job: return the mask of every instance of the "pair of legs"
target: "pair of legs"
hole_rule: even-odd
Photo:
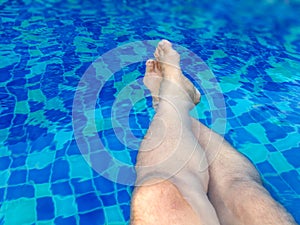
[[[159,43],[154,55],[157,59],[147,61],[144,82],[151,92],[153,97],[153,103],[156,113],[147,133],[141,145],[136,164],[137,177],[136,186],[133,195],[131,209],[131,221],[132,225],[147,224],[203,224],[207,225],[214,224],[230,225],[257,224],[297,224],[282,206],[272,199],[268,192],[262,186],[259,174],[248,160],[229,145],[223,138],[206,127],[198,121],[189,116],[189,112],[200,99],[200,94],[188,79],[183,76],[179,64],[180,56],[172,47],[170,42],[164,40]]]

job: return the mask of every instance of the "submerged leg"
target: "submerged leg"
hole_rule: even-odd
[[[132,206],[132,224],[219,224],[215,211],[208,199],[207,195],[208,181],[209,177],[205,153],[199,145],[192,132],[192,122],[189,116],[189,111],[200,98],[200,94],[188,80],[183,76],[179,67],[179,54],[172,48],[171,43],[162,40],[159,44],[155,53],[156,59],[161,62],[161,70],[163,78],[159,90],[159,103],[157,106],[157,112],[141,145],[138,156],[136,165],[137,177],[136,185],[138,186],[133,193]],[[151,76],[153,71],[147,69],[146,76]],[[149,87],[152,93],[156,91],[150,87]]]
[[[210,199],[216,210],[219,218],[222,225],[249,225],[258,224],[287,225],[296,224],[291,215],[278,203],[274,200],[262,185],[260,176],[250,161],[236,150],[220,136],[193,118],[193,130],[195,135],[203,149],[205,149],[208,160],[210,177],[208,194]]]

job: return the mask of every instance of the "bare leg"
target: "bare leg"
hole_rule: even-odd
[[[209,186],[209,197],[215,208],[222,225],[273,224],[296,224],[294,220],[282,206],[272,199],[268,192],[263,188],[259,174],[247,158],[238,152],[220,136],[193,118],[192,122],[193,132],[202,148],[205,149],[208,160],[210,177]],[[150,76],[145,76],[144,82],[150,89],[153,96],[153,106],[157,109],[159,101],[159,90],[162,79],[162,75],[160,65],[156,62],[152,60],[147,62]],[[170,195],[167,199],[171,200]]]
[[[195,103],[199,102],[200,94],[194,87],[182,74],[179,67],[179,54],[172,48],[170,43],[166,41],[161,41],[155,53],[156,58],[160,61],[161,70],[158,76],[163,76],[159,91],[159,103],[157,106],[157,112],[141,145],[136,164],[137,178],[136,184],[138,186],[133,193],[132,206],[132,224],[219,224],[215,211],[208,199],[207,194],[208,182],[209,178],[206,157],[204,152],[193,135],[192,128],[192,122],[188,113]],[[155,62],[152,68],[159,69],[158,62]],[[151,70],[148,68],[146,73],[150,74]]]
[[[291,215],[279,204],[274,200],[262,185],[260,177],[257,171],[247,158],[238,152],[220,136],[193,118],[193,131],[200,144],[206,151],[209,164],[209,169],[210,177],[208,194],[210,199],[216,210],[219,218],[222,225],[249,225],[258,224],[287,225],[296,224]]]

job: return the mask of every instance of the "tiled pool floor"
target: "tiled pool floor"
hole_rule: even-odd
[[[80,80],[92,62],[104,53],[121,45],[135,41],[168,39],[193,51],[206,62],[215,75],[225,100],[226,120],[225,138],[256,165],[272,195],[288,209],[300,224],[300,106],[299,102],[300,84],[300,24],[298,13],[300,6],[296,1],[269,1],[257,3],[248,0],[238,5],[232,1],[217,1],[214,5],[207,1],[176,1],[169,3],[129,1],[73,1],[27,1],[1,1],[0,6],[0,190],[0,224],[10,225],[41,224],[125,224],[129,222],[130,200],[132,187],[107,180],[90,167],[82,155],[75,140],[72,122],[73,99]],[[115,108],[113,104],[117,96],[128,83],[143,76],[144,61],[127,67],[114,74],[99,94],[95,107],[96,126],[99,137],[115,157],[134,166],[137,151],[118,142],[111,119],[111,111],[121,114],[122,106]],[[150,98],[145,98],[134,105],[129,115],[129,127],[140,142],[153,115]],[[209,126],[213,126],[212,115],[216,109],[210,107],[207,96],[203,93],[203,100],[196,108],[199,120]]]

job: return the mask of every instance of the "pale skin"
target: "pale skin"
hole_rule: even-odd
[[[293,218],[281,205],[276,202],[262,186],[260,177],[251,163],[220,136],[196,120],[189,116],[189,112],[200,100],[200,93],[182,73],[179,66],[180,56],[172,47],[170,42],[163,40],[158,45],[154,54],[156,59],[147,61],[144,82],[151,92],[156,113],[140,148],[136,163],[137,179],[131,205],[131,224],[136,225],[157,224],[194,225],[198,224],[209,225],[245,225],[264,224],[281,225],[296,224]]]

